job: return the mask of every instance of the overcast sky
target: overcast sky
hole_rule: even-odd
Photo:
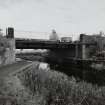
[[[67,35],[76,35],[80,33],[86,33],[88,34],[93,33],[97,33],[101,30],[105,31],[105,0],[0,0],[0,27],[3,28],[10,26],[15,28],[17,30],[31,31],[38,32],[46,32],[50,33],[52,29],[54,29],[59,33],[61,33]],[[33,35],[34,37],[41,38],[46,38],[49,36],[47,35]],[[18,35],[15,36],[19,36],[19,33]],[[26,37],[25,35],[22,36]]]

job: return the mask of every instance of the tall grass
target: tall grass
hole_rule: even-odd
[[[77,80],[73,77],[69,77],[62,73],[54,71],[48,70],[50,71],[39,70],[35,67],[34,66],[30,68],[23,72],[18,75],[24,85],[30,90],[33,95],[33,96],[37,95],[41,98],[39,98],[39,104],[37,105],[105,105],[105,87],[98,87],[97,85],[93,85],[85,82],[84,81],[78,82],[75,81]]]

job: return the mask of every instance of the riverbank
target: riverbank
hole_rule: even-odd
[[[5,78],[0,79],[0,104],[8,105],[6,104],[9,103],[11,104],[9,105],[75,105],[79,104],[84,105],[105,105],[105,86],[98,87],[100,86],[90,84],[83,81],[78,82],[75,77],[69,77],[63,73],[62,73],[58,71],[54,71],[50,69],[48,70],[39,69],[35,62],[33,62],[33,65],[28,68],[25,69],[8,76]],[[38,62],[37,63],[38,65]]]
[[[60,72],[56,71],[49,70],[49,71],[38,69],[34,65],[30,68],[29,68],[23,72],[18,74],[18,77],[21,81],[24,86],[30,91],[33,96],[37,96],[37,99],[38,105],[73,105],[81,104],[82,105],[105,105],[105,88],[104,86],[100,87],[96,86],[98,85],[93,85],[85,82],[83,81],[77,82],[77,80],[73,77],[69,77],[66,75]]]

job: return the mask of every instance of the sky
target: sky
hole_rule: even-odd
[[[39,38],[43,38],[45,39],[49,37],[49,33],[51,33],[51,30],[54,29],[56,30],[60,37],[65,36],[73,36],[74,38],[78,37],[80,33],[92,34],[93,33],[99,33],[99,31],[105,31],[105,0],[0,0],[0,28],[4,29],[7,27],[14,27],[15,31],[15,37],[25,37]]]

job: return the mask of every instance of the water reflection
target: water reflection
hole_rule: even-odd
[[[87,68],[85,64],[85,68],[82,66],[80,66],[80,67],[76,65],[72,65],[63,63],[64,64],[59,64],[49,63],[50,67],[50,69],[51,69],[62,72],[68,75],[69,76],[74,76],[77,80],[78,81],[84,80],[84,81],[95,84],[100,85],[105,85],[105,70],[98,71],[98,70],[88,67]]]
[[[53,70],[62,72],[68,75],[69,76],[74,76],[77,80],[78,81],[84,80],[84,81],[95,84],[103,86],[101,85],[105,85],[105,70],[96,70],[95,68],[89,67],[89,65],[87,64],[83,65],[80,63],[75,63],[77,64],[71,63],[63,63],[59,64],[61,63],[50,62],[44,63],[46,62],[40,62],[38,66],[38,69],[47,70],[47,71],[49,70]]]

